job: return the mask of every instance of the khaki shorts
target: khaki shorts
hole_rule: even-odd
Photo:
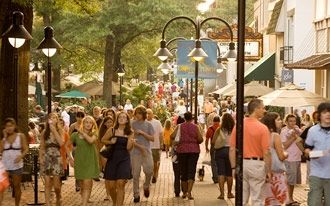
[[[286,170],[287,175],[288,185],[292,185],[301,184],[301,163],[300,161],[296,161],[292,162],[284,161],[285,165],[287,172]]]
[[[153,161],[155,162],[159,162],[160,161],[160,157],[161,151],[160,149],[152,149],[152,153]]]

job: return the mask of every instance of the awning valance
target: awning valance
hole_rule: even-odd
[[[245,81],[255,81],[272,80],[274,79],[275,69],[275,53],[272,53],[267,55],[262,58],[252,66],[245,71],[244,76]]]
[[[330,69],[330,55],[329,53],[327,54],[316,54],[301,60],[294,63],[285,65],[285,68],[292,69],[308,69],[312,70],[325,69]]]

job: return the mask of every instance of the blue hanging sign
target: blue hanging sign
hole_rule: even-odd
[[[195,48],[195,40],[179,40],[177,44],[178,49],[177,50],[177,78],[184,78],[195,79],[195,61],[187,55]],[[211,41],[205,40],[207,41],[202,41],[202,47],[208,56],[199,62],[199,73],[198,77],[201,79],[216,79],[218,75],[216,71],[218,65],[217,62],[217,44],[215,41]]]

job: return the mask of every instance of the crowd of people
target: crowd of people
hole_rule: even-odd
[[[217,199],[234,198],[233,186],[236,166],[236,141],[235,106],[230,97],[220,101],[213,98],[207,98],[201,108],[197,124],[193,120],[193,116],[186,106],[187,102],[184,95],[174,98],[170,95],[180,90],[172,86],[165,89],[158,88],[155,100],[166,105],[170,102],[173,114],[170,118],[161,123],[153,111],[154,105],[159,103],[133,106],[129,99],[125,105],[117,108],[103,108],[95,106],[91,114],[87,114],[83,108],[75,105],[61,110],[58,104],[54,104],[52,113],[45,115],[40,106],[35,106],[35,112],[42,124],[29,123],[29,138],[18,131],[14,118],[9,118],[4,121],[1,145],[2,161],[12,179],[12,185],[15,196],[15,206],[19,205],[21,194],[20,186],[23,169],[23,160],[28,151],[28,144],[39,144],[40,173],[45,180],[45,195],[46,205],[51,205],[50,197],[53,187],[56,195],[56,206],[61,205],[61,182],[68,176],[69,166],[73,167],[76,180],[76,192],[80,191],[83,206],[87,205],[93,188],[93,181],[99,181],[99,178],[105,178],[106,198],[110,197],[114,205],[124,205],[125,185],[129,179],[133,179],[133,202],[137,203],[141,201],[140,179],[141,168],[145,177],[142,189],[144,198],[150,197],[150,185],[157,183],[159,176],[160,156],[164,148],[166,157],[171,157],[173,167],[174,179],[173,185],[175,196],[194,200],[192,193],[195,180],[197,164],[201,152],[200,144],[205,141],[205,151],[211,155],[212,181],[219,185],[220,193]],[[301,156],[312,157],[308,161],[309,186],[308,205],[320,205],[323,200],[326,205],[330,204],[330,137],[330,103],[321,103],[313,115],[308,115],[304,109],[300,116],[296,112],[285,116],[284,121],[277,112],[267,112],[262,101],[258,99],[252,99],[247,106],[247,113],[244,119],[244,140],[243,200],[244,204],[261,205],[300,205],[293,197],[294,186],[301,183]],[[3,192],[0,192],[0,205],[2,200]],[[99,152],[106,149],[106,156]],[[228,187],[225,195],[225,183]]]

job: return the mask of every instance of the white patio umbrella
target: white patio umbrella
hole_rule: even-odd
[[[244,85],[244,95],[245,97],[250,96],[256,96],[256,97],[264,95],[269,93],[273,91],[273,89],[265,86],[261,84],[260,85],[257,81],[253,81]],[[224,96],[235,96],[236,94],[236,84],[235,87],[231,90],[225,93],[224,92]]]
[[[330,101],[329,100],[322,97],[321,96],[311,92],[307,91],[303,88],[299,87],[292,83],[284,87],[278,89],[274,91],[263,96],[259,97],[259,99],[263,100],[264,104],[273,106],[290,107],[315,106],[316,106],[322,102],[326,101]]]
[[[227,92],[232,90],[232,89],[236,88],[236,83],[231,83],[233,84],[229,84],[211,93],[215,94],[222,95]]]

